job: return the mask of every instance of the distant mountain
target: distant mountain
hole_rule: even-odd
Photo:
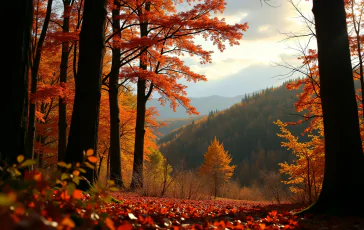
[[[207,115],[211,111],[222,110],[230,107],[235,104],[240,102],[244,95],[241,95],[233,97],[226,97],[214,95],[213,96],[197,98],[198,97],[191,97],[191,105],[193,105],[201,115]],[[156,107],[159,112],[160,116],[159,115],[158,120],[162,120],[174,118],[190,118],[191,116],[186,113],[186,110],[182,106],[178,106],[175,113],[173,110],[167,103],[166,106],[161,106],[158,99],[152,99],[147,102],[147,107]]]
[[[200,119],[207,115],[196,115],[198,116],[194,116],[186,118],[173,118],[164,120],[160,120],[160,122],[164,122],[165,124],[166,125],[162,127],[157,130],[161,136],[163,136],[184,125],[192,123],[196,120]]]
[[[182,160],[184,167],[191,169],[197,169],[203,162],[203,157],[210,143],[215,136],[223,143],[225,148],[232,157],[232,164],[238,165],[233,176],[243,184],[250,185],[256,181],[259,176],[261,170],[272,171],[278,171],[278,163],[292,160],[292,154],[280,146],[282,140],[276,135],[279,131],[279,127],[272,123],[278,119],[284,121],[297,121],[300,117],[291,115],[296,113],[294,105],[298,91],[291,91],[287,90],[285,84],[279,87],[265,89],[259,93],[244,98],[238,103],[227,109],[217,112],[212,112],[200,119],[185,125],[160,138],[159,142],[160,150],[168,159],[173,167],[180,167]],[[307,123],[290,127],[293,134],[300,134],[306,127]]]

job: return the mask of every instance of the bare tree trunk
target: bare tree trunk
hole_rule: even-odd
[[[38,77],[39,66],[40,64],[43,44],[45,39],[48,27],[50,20],[51,13],[53,0],[48,0],[47,9],[47,10],[45,18],[40,36],[37,44],[36,45],[35,57],[32,64],[31,75],[31,92],[32,94],[36,93],[37,89]],[[36,105],[35,101],[30,103],[29,113],[28,136],[27,145],[28,143],[28,153],[33,159],[35,152],[34,154],[35,129],[36,120],[35,115],[36,109]]]
[[[310,161],[308,157],[306,158],[307,162],[307,175],[308,191],[308,200],[309,204],[312,204],[312,192],[311,194],[312,190],[311,178],[310,171]]]
[[[107,164],[106,177],[109,178],[110,178],[110,152],[107,156]]]
[[[146,104],[149,97],[152,89],[152,87],[149,92],[145,96],[146,86],[146,80],[139,78],[137,84],[137,112],[135,134],[134,159],[133,168],[133,172],[131,185],[131,189],[143,188],[143,180],[144,182],[143,173],[144,148],[145,128]],[[142,22],[140,26],[140,36],[143,37],[148,35],[148,22]],[[143,59],[141,56],[140,60],[140,68],[146,70],[147,70],[147,64],[143,63]],[[150,1],[145,6],[145,11],[150,11]]]
[[[22,1],[10,1],[4,2],[4,9],[16,9],[17,12],[15,20],[16,24],[10,23],[5,23],[5,31],[13,36],[11,41],[14,46],[5,46],[3,51],[7,56],[2,62],[3,69],[5,70],[4,76],[8,76],[2,79],[2,85],[5,87],[11,87],[11,95],[8,95],[8,91],[2,89],[2,106],[6,112],[1,113],[1,127],[0,156],[2,160],[6,160],[11,164],[16,163],[16,157],[21,154],[29,158],[26,145],[28,110],[28,72],[29,68],[31,32],[33,15],[33,0],[24,0]],[[5,99],[9,97],[12,99]]]
[[[116,185],[124,188],[122,177],[121,161],[120,132],[120,121],[119,98],[119,80],[120,58],[120,49],[118,45],[115,45],[112,49],[112,64],[111,71],[109,79],[109,95],[110,117],[110,150],[109,152],[111,160],[110,163],[110,173],[111,179],[115,181]],[[113,39],[118,43],[121,36],[120,29],[120,0],[114,0],[114,6],[112,12],[112,19],[113,21],[112,26],[114,35]]]
[[[217,180],[218,181],[216,173],[213,175],[214,187],[214,199],[216,199],[217,195],[217,190],[218,188],[217,185],[218,187],[217,182],[218,184]]]
[[[167,190],[173,181],[173,179],[169,177],[168,169],[169,169],[169,165],[167,159],[164,160],[163,175],[163,179],[161,195],[159,196],[163,197],[165,194]],[[169,178],[169,181],[168,179]]]
[[[77,73],[78,71],[77,67],[78,59],[79,56],[77,50],[78,52],[78,41],[75,41],[73,47],[73,61],[72,66],[74,79],[76,80]],[[82,9],[84,4],[83,5],[84,0],[80,0],[79,4],[77,6],[77,23],[76,30],[79,30],[81,26],[83,13]]]
[[[84,158],[83,152],[90,148],[97,152],[98,130],[101,89],[101,79],[103,59],[105,48],[105,32],[106,10],[106,0],[100,0],[96,1],[90,0],[85,0],[83,18],[83,22],[80,34],[80,46],[78,67],[78,71],[76,79],[76,84],[74,105],[71,124],[69,134],[68,144],[66,152],[65,161],[70,163],[83,162]],[[94,183],[95,169],[88,169],[86,175],[87,181]],[[80,183],[80,188],[84,190],[90,189],[88,183]]]
[[[58,127],[59,131],[58,136],[58,160],[63,161],[65,157],[65,153],[67,144],[67,107],[66,100],[59,98],[59,120]],[[60,85],[67,83],[68,60],[70,52],[69,41],[64,41],[66,42],[62,42],[62,52],[60,68]],[[62,30],[63,28],[63,33],[69,33],[70,16],[71,0],[63,0],[63,8],[64,16]]]
[[[145,93],[146,85],[146,81],[143,79],[138,79],[137,86],[137,115],[136,119],[135,138],[134,153],[133,172],[131,185],[131,189],[143,188],[143,183],[144,179],[143,172],[144,145],[145,127],[146,102]],[[140,66],[143,67],[143,65]]]
[[[100,176],[102,165],[104,157],[100,157],[99,160],[98,165],[99,163],[99,167],[97,169],[97,175],[98,179]]]

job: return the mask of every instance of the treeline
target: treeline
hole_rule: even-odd
[[[215,136],[223,143],[225,148],[232,157],[232,164],[238,165],[235,171],[234,178],[239,180],[242,185],[251,185],[259,180],[261,171],[278,171],[278,163],[287,161],[289,162],[293,159],[292,154],[282,148],[280,144],[282,140],[277,135],[279,132],[279,127],[273,123],[278,119],[289,122],[297,121],[297,113],[293,105],[296,100],[296,96],[300,91],[291,91],[286,88],[286,84],[290,82],[285,82],[282,86],[268,88],[249,96],[243,97],[242,101],[228,109],[221,111],[211,111],[209,115],[201,119],[184,126],[161,138],[158,143],[160,146],[160,151],[166,156],[173,166],[180,165],[182,160],[185,164],[185,167],[191,169],[198,167],[203,161],[204,154],[210,142]],[[303,124],[294,126],[292,132],[298,135],[308,126],[304,123]]]

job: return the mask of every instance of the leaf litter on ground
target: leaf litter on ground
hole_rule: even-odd
[[[276,229],[336,229],[340,230],[353,229],[364,229],[364,219],[351,217],[344,218],[319,216],[298,216],[293,214],[302,209],[302,206],[288,203],[278,204],[267,202],[242,201],[234,200],[189,200],[170,198],[144,197],[140,196],[121,194],[115,193],[113,196],[120,200],[118,204],[113,203],[103,206],[101,211],[107,213],[109,218],[113,221],[115,228],[119,230],[126,229],[263,229],[267,230]]]

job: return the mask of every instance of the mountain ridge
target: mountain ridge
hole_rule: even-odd
[[[226,109],[237,103],[241,102],[243,98],[248,96],[259,92],[261,90],[250,93],[243,94],[231,97],[226,96],[214,95],[202,97],[187,97],[191,100],[190,104],[198,109],[196,110],[200,113],[199,115],[207,115],[211,111],[221,110]],[[159,112],[159,116],[156,120],[161,120],[183,118],[192,118],[198,115],[194,115],[190,116],[183,107],[179,105],[176,109],[175,113],[172,108],[171,109],[167,102],[166,106],[161,106],[157,98],[153,98],[147,102],[147,107],[156,107]]]

